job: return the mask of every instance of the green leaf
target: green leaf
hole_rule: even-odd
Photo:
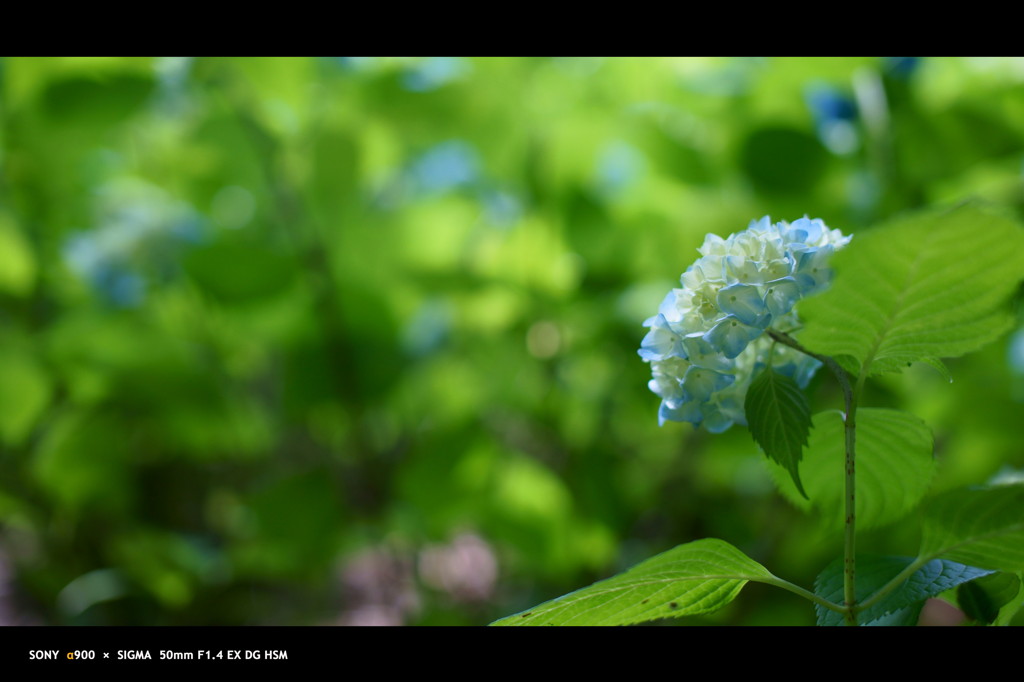
[[[287,252],[262,245],[239,242],[221,242],[191,251],[184,259],[185,269],[201,288],[216,299],[230,304],[245,303],[277,295],[288,287],[294,279],[295,267]],[[259,273],[258,278],[252,273]]]
[[[794,380],[774,371],[769,367],[759,374],[750,385],[745,402],[745,410],[753,438],[764,450],[767,456],[779,463],[789,472],[798,491],[807,498],[799,476],[799,465],[811,426],[810,412],[806,397]]]
[[[912,626],[916,626],[919,622],[921,613],[926,601],[920,601],[905,608],[900,609],[867,624],[872,627],[887,626],[897,626],[901,627]]]
[[[740,166],[753,185],[758,191],[774,195],[797,195],[810,193],[823,177],[830,161],[828,153],[818,140],[808,131],[789,126],[770,125],[753,130],[744,141],[740,153]]]
[[[926,357],[921,360],[921,362],[933,368],[949,383],[953,383],[953,378],[951,373],[942,361],[937,358],[931,357]]]
[[[799,341],[815,352],[833,356],[851,356],[857,370],[868,375],[897,370],[925,358],[954,357],[970,352],[999,337],[1014,321],[1005,303],[1024,274],[1024,230],[1016,222],[973,203],[945,211],[914,214],[857,236],[834,256],[835,281],[828,291],[800,303],[799,311],[806,324]]]
[[[6,211],[0,211],[0,291],[20,297],[28,296],[35,285],[38,267],[36,258],[31,243],[17,223]]]
[[[915,416],[896,410],[876,408],[860,408],[857,413],[856,445],[857,523],[859,529],[879,526],[897,520],[915,507],[926,493],[936,469],[932,451],[932,434],[926,424]],[[786,475],[775,466],[772,471],[780,490],[796,505],[806,510],[814,509],[819,513],[827,529],[838,529],[844,526],[845,451],[844,424],[841,412],[829,410],[813,416],[813,428],[800,466],[802,479],[810,501],[802,500]]]
[[[878,602],[858,614],[858,624],[863,625],[915,625],[925,600],[966,582],[988,575],[990,571],[946,560],[935,559],[927,563],[912,574],[899,586]],[[857,555],[855,590],[857,602],[862,603],[914,562],[914,558],[870,555]],[[839,558],[832,562],[815,580],[815,594],[838,604],[843,604],[843,560]],[[818,625],[836,626],[845,623],[843,614],[816,605]]]
[[[994,622],[999,615],[1000,609],[1011,601],[1020,592],[1021,582],[1016,575],[1009,573],[997,572],[970,583],[962,584],[957,591],[957,599],[959,607],[972,619],[986,624]]]
[[[0,442],[17,445],[28,439],[50,404],[54,393],[54,380],[32,353],[14,344],[0,344]]]
[[[547,602],[521,613],[498,620],[492,625],[624,625],[659,619],[708,613],[721,608],[732,601],[748,581],[773,582],[778,580],[762,566],[728,543],[718,539],[702,539],[682,545],[651,558],[616,576]]]
[[[925,506],[920,557],[943,557],[985,568],[1016,573],[1024,569],[1024,483],[983,488],[961,489],[948,492],[934,498]]]

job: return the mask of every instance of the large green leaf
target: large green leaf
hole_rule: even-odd
[[[799,464],[811,425],[810,412],[806,397],[794,380],[773,370],[769,367],[759,374],[750,385],[745,402],[745,411],[752,436],[770,458],[782,465],[789,473],[795,486],[802,496],[807,497],[799,477]]]
[[[1021,581],[1018,576],[1011,573],[995,572],[977,581],[960,585],[957,591],[957,600],[961,609],[972,619],[987,624],[994,622],[1000,615],[1000,611],[1020,593]]]
[[[857,525],[860,529],[877,526],[897,520],[916,506],[926,493],[935,471],[935,463],[932,453],[932,435],[926,424],[915,416],[897,410],[874,408],[863,408],[857,411],[856,445]],[[845,455],[844,422],[840,411],[826,411],[813,416],[813,428],[800,467],[801,477],[810,500],[804,500],[782,471],[773,466],[773,473],[781,491],[796,504],[805,510],[813,508],[820,514],[827,528],[840,529],[844,523]]]
[[[960,489],[941,494],[925,506],[920,557],[942,557],[990,569],[1012,572],[1024,571],[1024,483],[984,488]]]
[[[935,559],[922,566],[885,597],[858,614],[858,624],[863,625],[915,625],[925,600],[964,583],[990,574],[990,571],[954,562]],[[857,555],[855,590],[858,603],[865,601],[914,562],[914,558],[870,555]],[[839,558],[832,562],[816,579],[815,594],[840,605],[844,601],[843,560]],[[835,626],[844,624],[844,614],[816,606],[818,625]]]
[[[1016,222],[975,204],[966,204],[947,211],[916,214],[855,236],[852,242],[833,257],[836,278],[830,290],[801,302],[799,310],[807,325],[799,338],[804,345],[819,353],[842,358],[849,368],[871,374],[895,370],[925,358],[954,357],[974,350],[998,337],[1011,326],[1013,318],[1004,304],[1024,275],[1024,230]]]
[[[748,581],[773,582],[778,580],[762,566],[728,543],[718,539],[704,539],[682,545],[647,560],[621,574],[550,601],[518,614],[497,621],[492,625],[624,625],[664,618],[701,614],[715,611],[732,601]]]

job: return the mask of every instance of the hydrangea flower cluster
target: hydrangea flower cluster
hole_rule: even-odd
[[[765,332],[770,328],[787,333],[800,325],[793,307],[802,298],[827,288],[833,274],[827,263],[833,252],[852,238],[826,226],[823,220],[804,217],[791,223],[773,223],[767,216],[725,239],[709,233],[699,251],[702,256],[681,275],[682,288],[673,289],[660,305],[658,314],[643,322],[650,330],[643,340],[638,354],[653,367],[649,389],[662,398],[658,423],[668,420],[702,424],[713,433],[723,432],[735,423],[746,424],[744,401],[752,379],[765,365],[792,378],[804,388],[822,363],[789,347],[774,342]]]
[[[101,187],[96,197],[96,226],[90,230],[72,233],[64,244],[64,258],[71,270],[87,282],[105,299],[115,306],[132,307],[140,305],[145,298],[148,278],[146,271],[165,274],[173,272],[175,267],[174,255],[181,249],[200,242],[204,237],[203,224],[198,214],[190,205],[174,199],[162,189],[137,178],[125,177],[112,180]]]

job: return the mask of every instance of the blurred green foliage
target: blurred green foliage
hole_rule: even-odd
[[[70,624],[285,624],[342,623],[481,624],[609,575],[668,547],[702,537],[722,537],[788,579],[808,586],[842,544],[777,494],[766,461],[745,429],[714,437],[680,423],[658,427],[648,368],[635,354],[649,316],[709,231],[728,236],[764,214],[791,220],[806,214],[853,234],[901,211],[979,197],[1024,217],[1024,63],[1017,59],[763,58],[7,58],[0,61],[0,581],[0,622]],[[934,433],[938,466],[933,491],[986,480],[1005,467],[1024,467],[1019,427],[1024,399],[1024,331],[949,365],[954,384],[926,368],[872,382],[869,404],[903,408],[924,418]],[[689,623],[812,624],[815,613],[793,596],[754,585],[730,608]],[[903,554],[916,543],[898,523],[868,532],[858,548]],[[822,375],[811,385],[818,405],[841,404],[837,389]]]

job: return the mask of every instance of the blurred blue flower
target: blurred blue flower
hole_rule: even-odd
[[[597,191],[610,199],[620,195],[642,176],[646,169],[646,161],[644,155],[632,145],[623,141],[615,141],[607,144],[598,157],[594,180]]]
[[[194,61],[192,57],[162,57],[154,60],[154,69],[158,86],[153,97],[153,107],[159,112],[168,117],[177,118],[186,116],[193,108],[193,103],[188,92],[188,82]]]
[[[103,245],[90,233],[78,233],[70,236],[64,247],[64,257],[70,268],[89,283],[98,293],[111,303],[120,307],[132,307],[142,302],[145,294],[144,280],[131,270],[129,264],[116,256],[107,252]]]
[[[852,98],[842,93],[837,89],[825,84],[818,83],[808,88],[806,95],[807,103],[817,121],[836,120],[854,121],[857,117],[857,111],[856,106]]]
[[[478,153],[473,146],[463,140],[451,140],[439,144],[431,148],[414,161],[409,170],[409,175],[417,193],[428,195],[436,195],[460,187],[469,185],[478,179],[480,172],[480,163]]]
[[[1024,402],[1024,327],[1020,327],[1010,338],[1007,349],[1007,362],[1010,370],[1011,386],[1011,395],[1016,402]]]
[[[912,77],[914,73],[918,70],[923,60],[921,57],[885,57],[883,60],[883,69],[889,74],[900,79],[906,80]]]
[[[479,195],[484,205],[486,217],[489,223],[502,227],[514,224],[521,218],[524,210],[522,202],[513,194],[507,191],[498,189],[483,189]]]
[[[403,74],[401,83],[406,89],[415,92],[425,92],[437,89],[446,84],[460,78],[471,70],[471,64],[465,59],[458,57],[429,57],[410,66]]]
[[[199,243],[204,237],[203,224],[198,215],[189,205],[173,199],[162,190],[143,181],[132,179],[118,179],[103,186],[98,193],[96,203],[96,225],[93,229],[72,233],[64,243],[63,254],[69,269],[88,283],[103,298],[115,306],[132,307],[141,304],[145,297],[147,281],[155,273],[166,273],[173,270],[174,258],[181,248]]]
[[[111,265],[99,268],[93,273],[92,283],[109,301],[120,307],[134,307],[142,303],[145,297],[145,284],[142,278],[138,274],[111,264]]]
[[[526,209],[520,196],[499,182],[484,175],[481,158],[475,146],[466,140],[452,139],[434,145],[416,156],[378,188],[373,201],[380,209],[391,210],[413,201],[438,197],[454,191],[461,191],[479,201],[483,222],[498,227],[508,227],[517,223]]]
[[[403,344],[407,352],[414,356],[424,356],[439,348],[447,340],[454,317],[452,307],[447,300],[434,298],[424,302],[406,324],[403,334]]]
[[[371,56],[364,56],[362,57],[336,57],[330,58],[333,62],[344,69],[352,71],[363,71],[373,67],[377,62],[379,58]]]
[[[856,149],[859,144],[859,136],[854,123],[858,117],[857,106],[852,98],[826,83],[814,83],[805,89],[805,100],[814,118],[816,131],[823,144],[836,154],[846,154]]]
[[[1017,374],[1024,375],[1024,326],[1011,336],[1008,348],[1007,361],[1012,371]]]

